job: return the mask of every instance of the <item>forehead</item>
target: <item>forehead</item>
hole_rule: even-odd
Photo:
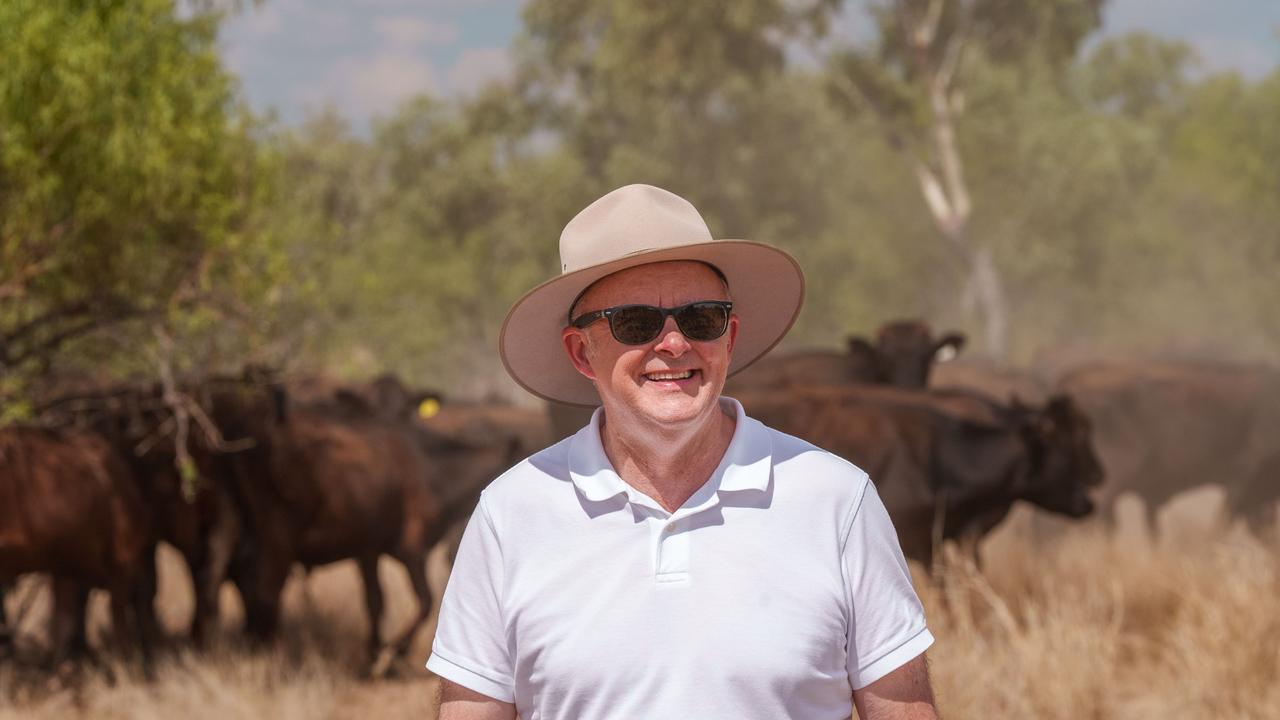
[[[575,311],[584,311],[625,304],[647,304],[669,307],[694,301],[727,299],[727,294],[723,283],[714,271],[705,264],[694,261],[669,261],[638,266],[611,274],[591,285],[578,302]]]

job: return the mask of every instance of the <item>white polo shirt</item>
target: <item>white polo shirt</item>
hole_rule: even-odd
[[[580,432],[516,465],[486,488],[466,530],[444,598],[428,668],[440,676],[485,695],[515,704],[523,720],[622,718],[759,718],[848,719],[853,712],[852,693],[921,654],[933,641],[887,513],[866,473],[840,458],[746,417],[736,400],[720,400],[738,416],[735,432],[723,460],[707,482],[673,514],[620,479],[605,454],[599,437],[600,410]]]

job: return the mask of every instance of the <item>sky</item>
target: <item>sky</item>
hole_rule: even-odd
[[[471,93],[488,81],[505,77],[511,71],[510,43],[519,30],[522,0],[263,0],[246,6],[224,24],[219,45],[228,68],[241,78],[243,94],[257,112],[273,110],[284,124],[295,124],[323,108],[334,108],[360,130],[367,129],[371,118],[389,115],[404,99],[424,92],[448,96]],[[1253,79],[1280,65],[1280,0],[1111,0],[1104,18],[1104,35],[1143,31],[1183,40],[1195,47],[1206,71],[1234,69]]]

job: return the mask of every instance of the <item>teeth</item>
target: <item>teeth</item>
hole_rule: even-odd
[[[690,378],[694,372],[690,370],[678,373],[671,372],[663,373],[654,373],[646,374],[646,377],[651,380],[659,381],[668,380],[680,380]]]

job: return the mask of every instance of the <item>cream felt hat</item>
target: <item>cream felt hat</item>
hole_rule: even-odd
[[[601,403],[593,383],[575,370],[562,344],[561,332],[569,323],[569,307],[589,285],[612,273],[638,265],[675,260],[694,260],[712,264],[724,274],[740,325],[728,373],[740,371],[776,345],[795,322],[804,298],[804,278],[798,263],[782,250],[753,241],[713,239],[704,219],[687,200],[652,185],[633,184],[612,191],[585,208],[567,224],[560,238],[561,275],[535,287],[514,303],[503,324],[499,340],[501,361],[515,381],[533,394],[551,400],[588,407]]]

